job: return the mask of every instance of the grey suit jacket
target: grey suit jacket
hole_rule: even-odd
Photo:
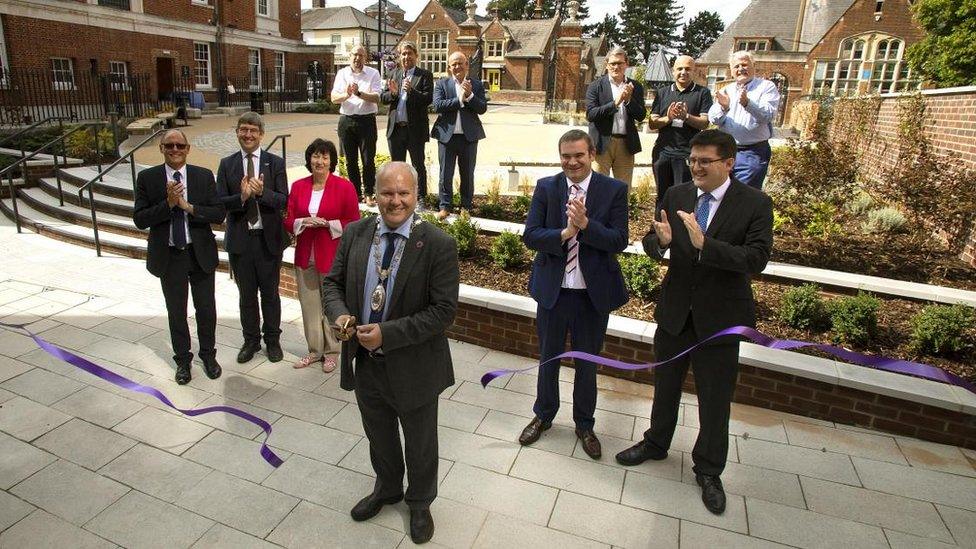
[[[413,227],[396,274],[387,320],[379,324],[382,335],[382,346],[394,396],[401,411],[412,409],[429,402],[454,383],[453,366],[446,331],[453,323],[457,307],[459,287],[459,267],[455,240],[440,229],[425,221]],[[360,322],[367,264],[371,259],[369,253],[378,219],[373,215],[346,226],[330,272],[323,282],[323,300],[326,315],[332,323],[342,314],[352,314]],[[358,341],[354,338],[342,343],[340,385],[344,390],[354,390],[356,383],[352,362],[359,348]]]

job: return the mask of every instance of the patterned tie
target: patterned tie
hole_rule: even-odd
[[[574,234],[567,242],[567,261],[565,271],[566,275],[574,272],[578,265],[578,241],[576,236]],[[570,200],[583,197],[583,192],[581,187],[577,184],[571,185]]]
[[[703,233],[706,231],[710,209],[710,203],[713,197],[710,193],[704,193],[699,197],[699,201],[695,211],[695,217],[697,222]]]
[[[252,197],[247,208],[246,216],[249,223],[253,225],[259,220],[259,213],[256,198]],[[255,156],[252,152],[247,155],[247,173],[246,173],[248,180],[254,178],[255,173],[253,160]]]
[[[381,270],[385,270],[389,269],[395,249],[397,233],[389,232],[384,235],[387,237],[387,245],[382,260]],[[389,291],[387,291],[383,306],[378,310],[371,310],[369,319],[369,323],[379,323],[382,319],[384,310],[388,307],[389,301]],[[387,284],[389,276],[380,282],[386,291],[388,287]]]
[[[173,246],[181,250],[185,248],[187,244],[187,240],[185,220],[185,211],[177,206],[171,209],[171,222]],[[182,179],[182,173],[177,171],[173,173],[173,179],[178,185]]]

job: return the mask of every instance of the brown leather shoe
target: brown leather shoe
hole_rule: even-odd
[[[531,445],[539,439],[543,431],[547,430],[551,427],[551,423],[543,423],[542,420],[536,417],[524,428],[518,440],[521,445]]]
[[[581,440],[583,449],[587,455],[593,459],[600,459],[602,452],[600,442],[592,430],[582,430],[577,428],[575,431],[576,436]]]

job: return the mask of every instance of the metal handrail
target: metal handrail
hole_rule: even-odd
[[[292,136],[289,134],[281,134],[275,136],[272,140],[265,148],[265,150],[270,150],[273,145],[280,139],[281,141],[282,154],[281,157],[287,161],[286,148],[286,139]]]
[[[63,121],[68,119],[67,117],[51,116],[53,117],[48,117],[43,120],[36,122],[27,127],[20,130],[8,136],[3,137],[0,141],[0,146],[2,146],[16,138],[36,128],[53,120],[57,120],[58,122],[60,131],[63,131]],[[21,145],[21,157],[25,156],[25,151]]]
[[[13,184],[13,177],[14,169],[21,165],[25,165],[22,171],[26,182],[26,163],[45,150],[57,143],[63,143],[64,139],[77,132],[102,125],[102,122],[94,123],[82,124],[46,143],[39,148],[29,154],[24,156],[0,171],[0,182],[6,174],[8,178],[8,187],[12,204],[15,224],[18,234],[22,232],[17,203],[16,194]],[[63,192],[59,168],[57,151],[54,151],[53,157],[54,163],[54,168],[59,194],[60,205],[64,206],[63,197]],[[97,134],[95,140],[95,150],[98,151]]]
[[[92,222],[96,253],[99,258],[101,255],[101,248],[97,222],[97,217],[93,193],[93,186],[96,181],[101,182],[104,176],[128,158],[130,162],[133,190],[135,195],[136,171],[134,157],[135,152],[154,139],[158,136],[168,131],[168,128],[162,128],[149,135],[124,155],[114,161],[109,165],[100,171],[86,183],[78,189],[79,203],[84,199],[83,192],[88,189],[88,198]]]

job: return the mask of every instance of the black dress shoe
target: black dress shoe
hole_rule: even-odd
[[[410,509],[410,536],[413,543],[419,545],[427,542],[432,538],[434,531],[434,525],[432,516],[428,509]]]
[[[208,378],[213,379],[219,378],[222,372],[221,368],[215,357],[201,357],[204,370]]]
[[[664,460],[667,456],[667,452],[655,448],[645,441],[641,439],[637,444],[618,453],[615,457],[617,462],[623,465],[631,466],[640,464],[647,460]]]
[[[191,379],[190,368],[190,364],[177,364],[175,380],[179,385],[184,385],[188,383]]]
[[[524,428],[518,440],[521,445],[531,445],[539,439],[543,431],[547,430],[551,427],[551,423],[544,423],[540,418],[536,417]]]
[[[281,361],[283,358],[283,350],[278,342],[267,342],[266,345],[267,355],[270,362],[275,363]]]
[[[251,360],[257,351],[261,349],[260,343],[254,342],[245,342],[241,348],[237,357],[237,362],[242,364]]]
[[[360,500],[352,509],[350,513],[352,518],[356,521],[364,521],[376,516],[384,505],[394,504],[404,499],[402,494],[386,498],[381,498],[374,495],[376,494],[371,494]]]
[[[726,496],[720,478],[714,475],[700,474],[696,473],[696,481],[702,489],[702,500],[706,508],[713,514],[722,514],[726,506]]]
[[[601,445],[593,430],[584,430],[576,428],[575,432],[576,436],[580,439],[585,453],[593,459],[600,459],[602,452]]]

